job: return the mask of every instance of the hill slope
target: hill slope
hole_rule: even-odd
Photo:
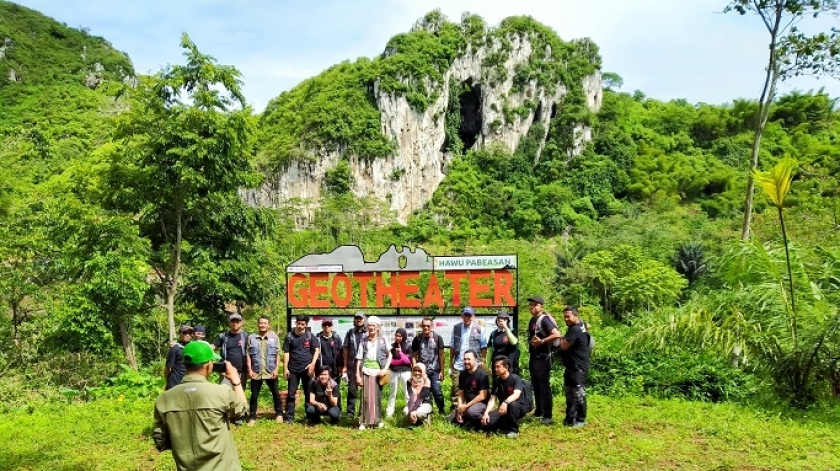
[[[59,171],[67,162],[85,155],[104,139],[107,116],[113,112],[114,100],[105,92],[114,85],[133,79],[133,65],[125,54],[114,49],[106,40],[67,26],[28,8],[0,0],[0,101],[2,108],[0,115],[0,167],[13,170],[16,181],[0,185],[7,187],[38,182]]]

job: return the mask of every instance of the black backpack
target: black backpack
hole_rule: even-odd
[[[523,386],[522,396],[522,400],[527,412],[534,410],[535,406],[534,395],[532,383],[528,380],[523,378],[522,380]]]

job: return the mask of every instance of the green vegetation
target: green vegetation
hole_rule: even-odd
[[[393,469],[395,463],[416,462],[421,455],[424,465],[433,469],[603,469],[634,470],[640,467],[653,470],[680,469],[694,470],[729,469],[831,470],[840,466],[836,452],[838,444],[836,411],[828,409],[815,410],[795,419],[734,405],[594,395],[589,398],[593,414],[590,425],[578,431],[526,422],[517,441],[458,430],[434,418],[431,426],[410,430],[390,421],[388,429],[364,432],[347,427],[279,425],[270,420],[259,420],[256,426],[234,428],[234,437],[245,470],[270,469],[281,465],[290,470],[311,469],[313,462],[329,462],[334,470]],[[117,398],[81,405],[56,404],[6,415],[0,423],[0,437],[7,445],[0,450],[0,468],[34,470],[45,469],[92,470],[130,469],[145,470],[170,470],[175,468],[170,452],[158,453],[152,446],[150,420],[151,400],[121,400]],[[560,450],[575,450],[574,459],[566,458]],[[464,443],[469,443],[471,452],[465,454]]]
[[[592,426],[580,431],[525,425],[524,434],[534,452],[509,454],[508,468],[559,468],[582,465],[547,459],[558,444],[580,450],[584,468],[836,469],[837,419],[834,409],[840,390],[840,184],[840,122],[835,99],[820,91],[780,96],[768,110],[759,160],[765,168],[797,161],[797,172],[760,173],[774,199],[757,199],[750,244],[738,238],[759,104],[745,99],[718,105],[649,99],[642,92],[620,93],[621,77],[611,73],[599,113],[588,111],[579,79],[600,66],[596,46],[587,40],[566,42],[531,18],[515,17],[492,29],[474,14],[455,25],[433,11],[408,33],[394,37],[381,57],[341,63],[275,98],[259,117],[243,106],[237,69],[217,64],[184,37],[185,61],[123,89],[121,74],[131,75],[129,61],[102,41],[4,1],[2,30],[14,43],[3,54],[24,72],[19,82],[0,82],[0,168],[11,170],[0,175],[0,326],[8,341],[0,345],[0,434],[0,467],[23,469],[172,469],[171,457],[155,453],[148,438],[150,400],[159,392],[161,363],[175,322],[203,323],[211,334],[224,328],[223,306],[234,302],[244,310],[249,331],[263,313],[282,331],[285,308],[284,266],[303,255],[355,243],[367,254],[381,253],[391,244],[423,247],[431,254],[519,254],[519,295],[543,294],[555,315],[566,304],[577,304],[598,339],[591,374]],[[385,138],[373,96],[373,84],[406,97],[418,112],[448,91],[444,149],[453,156],[445,178],[426,206],[396,225],[386,201],[353,197],[353,160],[393,155],[396,145]],[[500,438],[470,436],[440,423],[414,432],[398,428],[365,434],[346,429],[289,427],[278,443],[275,423],[235,431],[246,469],[262,469],[262,460],[292,462],[336,456],[324,444],[362,449],[343,464],[348,469],[385,467],[433,448],[442,452],[429,458],[432,468],[499,468],[494,454],[462,455],[463,439],[477,440],[477,449],[501,447]],[[461,98],[476,89],[472,83],[444,83],[442,72],[461,54],[497,43],[484,66],[499,67],[517,37],[529,37],[535,52],[511,77],[518,88],[532,82],[569,91],[555,109],[538,111],[551,119],[534,124],[513,152],[498,147],[466,148],[461,132]],[[259,184],[256,168],[272,173],[324,152],[337,152],[338,164],[327,172],[322,201],[288,201],[275,210],[248,208],[236,191]],[[517,107],[502,103],[494,111],[511,121],[537,110],[536,99]],[[85,85],[89,67],[99,62],[103,80],[93,89]],[[397,166],[386,178],[401,180],[407,171]],[[386,460],[373,451],[396,449]],[[48,443],[31,437],[57,437]]]

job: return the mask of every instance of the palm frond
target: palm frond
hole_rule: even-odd
[[[753,176],[756,182],[779,209],[783,206],[785,197],[790,188],[793,170],[797,167],[798,163],[794,159],[786,158],[778,162],[776,166],[769,171],[765,171],[753,170]]]

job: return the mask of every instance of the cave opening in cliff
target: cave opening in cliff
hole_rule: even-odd
[[[481,88],[480,84],[474,84],[471,78],[462,83],[461,92],[459,95],[460,113],[461,120],[458,134],[464,146],[464,151],[472,148],[476,141],[482,127],[481,102]]]
[[[537,106],[535,113],[533,122],[536,123],[536,122],[540,122],[542,121],[542,117],[543,109],[542,102],[540,101]]]

